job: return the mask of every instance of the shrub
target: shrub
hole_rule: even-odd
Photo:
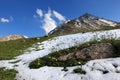
[[[72,71],[75,73],[86,74],[86,72],[80,68],[77,68]]]

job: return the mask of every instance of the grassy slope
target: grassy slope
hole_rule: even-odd
[[[5,70],[4,68],[0,68],[0,80],[14,80],[15,76],[17,72],[14,70]]]
[[[42,37],[39,39],[35,38],[25,39],[14,40],[12,41],[0,42],[0,60],[6,60],[11,59],[21,54],[23,54],[24,50],[30,47],[34,44],[38,42],[41,42],[50,38],[52,37]]]
[[[52,37],[43,37],[39,39],[35,38],[25,39],[21,39],[12,41],[0,42],[0,60],[6,60],[11,59],[19,55],[23,54],[23,51],[28,48],[32,46],[34,44],[38,42],[41,42],[50,38]],[[14,80],[15,76],[17,72],[14,70],[5,70],[4,68],[0,68],[0,80]]]

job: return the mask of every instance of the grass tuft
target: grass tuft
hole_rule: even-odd
[[[75,73],[86,74],[86,72],[80,68],[77,68],[72,71]]]

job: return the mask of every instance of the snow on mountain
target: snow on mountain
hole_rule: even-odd
[[[58,51],[64,49],[74,46],[80,45],[87,42],[94,40],[92,39],[101,40],[103,36],[107,39],[112,39],[112,38],[116,39],[120,39],[120,29],[115,29],[117,30],[101,31],[93,32],[83,33],[68,35],[66,36],[62,36],[47,40],[37,44],[38,45],[40,50],[38,51],[33,51],[29,53],[26,53],[15,58],[16,59],[8,60],[4,60],[0,61],[0,67],[4,67],[10,69],[14,69],[18,71],[16,78],[18,80],[119,80],[120,78],[120,73],[116,73],[116,71],[120,72],[120,58],[114,58],[104,59],[96,60],[92,60],[88,62],[84,65],[80,66],[67,67],[68,71],[64,72],[63,70],[62,72],[63,67],[50,67],[46,66],[36,69],[31,69],[28,67],[30,63],[31,62],[38,58],[45,56],[51,53],[52,52]],[[88,73],[85,74],[77,74],[73,73],[73,70],[79,67],[83,69]],[[110,72],[111,73],[105,74],[104,73],[103,75],[102,70],[106,70]],[[115,64],[119,67],[116,68],[112,65]],[[20,60],[19,62],[15,63],[9,63],[12,62],[17,61]]]
[[[117,23],[110,21],[103,19],[98,19],[101,21],[110,25],[111,26],[116,26],[117,24]]]

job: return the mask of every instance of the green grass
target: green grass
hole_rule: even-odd
[[[95,40],[90,42],[85,43],[80,46],[77,46],[62,50],[61,50],[57,52],[52,53],[44,57],[37,59],[34,61],[30,63],[29,67],[32,68],[37,68],[45,66],[49,66],[60,67],[66,67],[71,66],[82,65],[86,63],[88,60],[89,62],[89,57],[87,60],[87,58],[83,60],[79,59],[73,59],[65,61],[60,61],[57,59],[61,56],[66,55],[70,53],[75,52],[81,49],[91,46],[92,44],[101,43],[110,43],[114,46],[115,50],[115,55],[114,53],[113,57],[120,57],[120,40],[108,40],[104,39],[101,41],[100,42]],[[81,62],[81,64],[77,63],[80,62]]]
[[[13,40],[4,42],[0,42],[0,60],[8,60],[13,58],[24,53],[24,50],[30,47],[34,44],[38,42],[41,42],[48,39],[53,38],[51,37],[41,37],[40,39],[34,38],[25,39]]]
[[[16,73],[18,73],[16,71],[11,69],[12,70],[5,70],[4,68],[0,68],[0,80],[15,80]]]

